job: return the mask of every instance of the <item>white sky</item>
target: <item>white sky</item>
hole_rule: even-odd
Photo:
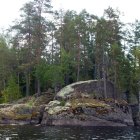
[[[54,7],[54,9],[60,9],[60,8],[65,10],[69,9],[71,10],[75,10],[79,13],[82,9],[86,9],[89,13],[94,14],[100,16],[103,14],[104,9],[108,8],[108,6],[110,6],[114,8],[117,8],[125,15],[120,19],[124,22],[132,22],[136,19],[140,20],[140,0],[52,0],[52,4]],[[13,23],[11,22],[14,21],[20,15],[19,10],[25,2],[30,1],[28,0],[0,0],[0,28],[6,28]]]

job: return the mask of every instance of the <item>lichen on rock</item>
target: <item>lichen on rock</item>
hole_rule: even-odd
[[[60,90],[57,94],[56,97],[59,98],[66,99],[67,97],[68,95],[68,97],[71,96],[71,93],[74,92],[74,87],[72,87],[78,85],[83,84],[87,84],[98,80],[89,80],[87,81],[81,81],[68,85]]]

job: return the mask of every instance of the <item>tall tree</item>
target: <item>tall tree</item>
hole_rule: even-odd
[[[96,63],[97,79],[102,79],[103,77],[104,85],[104,96],[107,97],[106,88],[106,82],[107,78],[111,80],[111,79],[115,86],[117,86],[117,62],[115,58],[119,56],[116,55],[115,57],[115,49],[117,46],[120,51],[120,53],[122,52],[121,45],[121,24],[119,21],[119,16],[110,6],[109,8],[105,10],[104,17],[98,20],[96,27],[96,37],[95,35],[96,43],[96,55],[95,53],[96,59],[95,57]],[[110,73],[111,71],[112,73],[112,74]],[[113,75],[111,76],[108,75]]]
[[[44,18],[43,14],[47,14],[48,16],[48,13],[51,13],[51,7],[52,9],[51,5],[50,0],[34,0],[34,3],[35,13],[33,22],[34,32],[33,36],[34,40],[35,56],[37,68],[39,64],[41,59],[42,54],[45,49],[47,41],[46,34],[47,25],[48,21],[46,21],[46,18]],[[38,75],[36,75],[37,81],[37,92],[39,95],[41,91],[40,90],[40,78],[39,80]]]
[[[26,93],[27,97],[29,94],[30,88],[29,90],[30,85],[31,73],[31,69],[35,68],[36,69],[37,69],[41,59],[42,56],[43,58],[43,53],[46,47],[47,43],[46,33],[47,31],[48,22],[44,16],[46,16],[43,14],[47,14],[50,13],[50,7],[51,9],[50,1],[48,0],[34,0],[34,1],[26,3],[21,10],[22,14],[21,15],[21,22],[20,22],[11,28],[14,29],[15,29],[17,33],[17,35],[20,35],[21,37],[19,42],[21,47],[20,49],[24,52],[24,57],[21,64],[23,70],[24,70],[26,82]],[[35,71],[35,76],[37,80],[36,79],[37,86],[35,86],[37,90],[36,92],[39,94],[40,94],[40,81],[36,72]]]

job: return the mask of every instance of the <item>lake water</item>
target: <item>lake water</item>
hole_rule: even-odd
[[[60,127],[56,126],[50,127],[30,126],[0,126],[0,140],[140,140],[140,128],[136,127]]]

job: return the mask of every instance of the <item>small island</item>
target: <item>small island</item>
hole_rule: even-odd
[[[100,16],[96,14],[96,9],[100,10],[106,4],[100,3],[91,13],[84,9],[79,12],[74,10],[53,9],[51,0],[26,0],[27,2],[23,4],[19,11],[19,17],[6,29],[0,31],[0,127],[0,139],[23,139],[27,140],[34,139],[44,139],[52,140],[56,139],[63,140],[76,139],[74,140],[108,139],[112,140],[115,139],[140,139],[140,50],[140,19],[128,23],[124,22],[122,12],[110,6],[106,7]],[[17,0],[12,0],[11,5],[8,2],[4,7],[5,11],[0,13],[5,14],[6,10],[10,16],[11,11],[7,10],[9,4],[11,9],[13,4],[18,5]],[[90,0],[85,3],[95,7],[96,1]],[[72,2],[72,0],[65,0],[66,2],[70,1],[74,7],[79,0]],[[126,7],[128,2],[119,2]],[[78,9],[84,1],[79,1]],[[5,19],[9,17],[3,15]],[[135,10],[127,10],[132,12]],[[23,2],[19,0],[18,3]],[[135,6],[131,5],[131,8]],[[1,15],[1,21],[3,20]],[[134,17],[136,16],[131,13]],[[135,4],[136,2],[131,2]]]
[[[135,122],[131,106],[121,97],[114,97],[112,92],[113,88],[113,84],[107,81],[107,98],[104,98],[104,94],[99,92],[98,87],[100,84],[103,91],[103,81],[91,80],[88,81],[82,81],[71,84],[63,88],[54,96],[54,93],[48,93],[52,91],[51,90],[38,96],[39,95],[35,95],[21,99],[16,102],[12,104],[1,104],[0,109],[0,124],[16,124],[21,125],[25,124],[34,125],[40,124],[44,126],[54,126],[58,125],[69,126],[134,126],[136,122]]]

